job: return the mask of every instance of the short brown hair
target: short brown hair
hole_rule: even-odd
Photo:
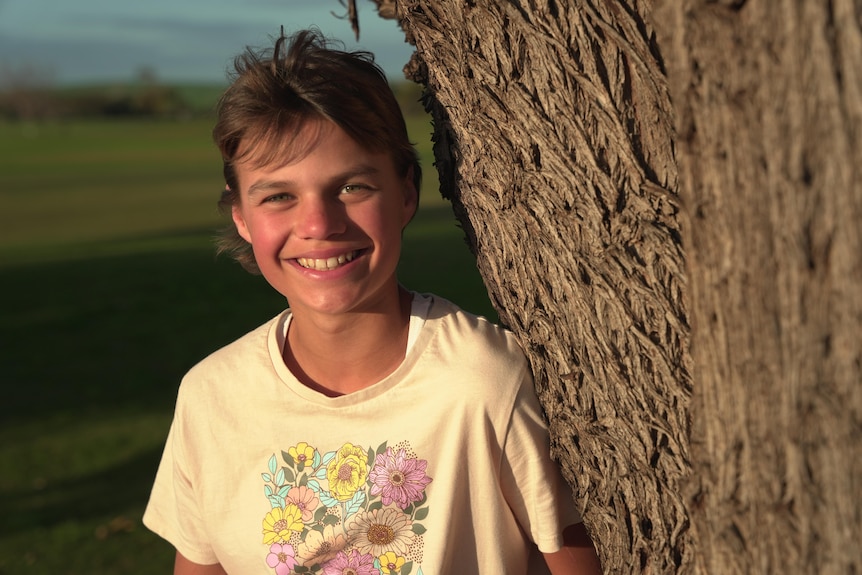
[[[288,37],[282,32],[271,49],[259,51],[249,48],[235,59],[230,85],[219,100],[213,138],[221,153],[226,187],[219,202],[220,211],[228,213],[240,199],[235,168],[237,162],[251,158],[262,165],[280,157],[288,158],[302,152],[288,135],[298,134],[309,121],[330,120],[372,152],[390,152],[400,175],[406,176],[412,167],[414,184],[418,194],[421,181],[421,169],[415,148],[409,139],[402,112],[383,72],[369,52],[338,49],[316,30],[305,30]],[[260,273],[250,245],[232,225],[223,230],[217,240],[218,252],[229,254],[251,273]]]

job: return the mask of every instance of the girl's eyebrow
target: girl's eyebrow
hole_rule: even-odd
[[[362,163],[351,167],[331,177],[328,183],[330,186],[339,185],[357,177],[373,176],[380,173],[380,169],[373,165]],[[266,179],[260,180],[249,186],[247,194],[250,199],[259,194],[275,190],[289,190],[297,187],[297,183],[292,180],[273,180]]]
[[[272,180],[259,180],[250,186],[247,193],[248,197],[252,198],[260,194],[275,190],[283,190],[291,187],[292,183],[288,181]]]

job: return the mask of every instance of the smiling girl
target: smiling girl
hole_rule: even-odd
[[[219,245],[286,297],[289,308],[262,326],[201,361],[183,379],[168,440],[143,522],[176,547],[176,574],[453,574],[521,575],[551,571],[554,575],[600,573],[597,557],[549,451],[548,434],[525,357],[511,333],[436,296],[411,292],[397,281],[402,233],[417,208],[421,170],[397,103],[383,74],[367,54],[336,50],[314,32],[301,32],[292,38],[280,37],[271,52],[247,52],[236,60],[236,76],[220,101],[214,137],[223,157],[226,190],[220,203],[234,223]],[[542,564],[529,561],[533,551],[545,556]]]

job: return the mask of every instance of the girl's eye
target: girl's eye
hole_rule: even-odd
[[[264,203],[276,202],[283,201],[289,199],[289,196],[286,194],[273,194],[275,195],[268,196],[264,199]]]
[[[367,186],[360,184],[349,184],[342,187],[341,192],[346,194],[355,193],[367,189]]]

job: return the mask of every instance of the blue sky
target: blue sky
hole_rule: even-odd
[[[53,83],[62,84],[132,79],[143,67],[152,68],[161,81],[221,82],[233,57],[247,46],[270,45],[269,37],[278,33],[281,24],[289,32],[315,25],[327,35],[343,40],[348,49],[364,49],[374,52],[378,62],[392,79],[402,79],[401,69],[412,52],[396,22],[379,18],[372,0],[357,0],[360,19],[360,41],[356,43],[348,21],[332,15],[347,13],[337,0],[0,0],[0,73],[5,69],[19,70],[28,67],[39,70]]]

